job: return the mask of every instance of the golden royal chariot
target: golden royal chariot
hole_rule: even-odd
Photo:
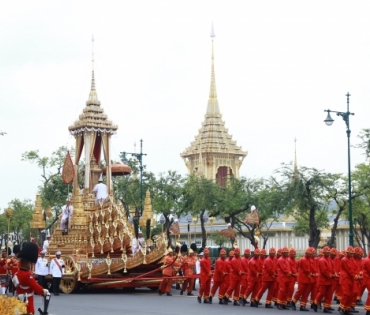
[[[52,233],[47,258],[52,259],[56,251],[61,251],[65,266],[65,273],[62,277],[61,288],[64,293],[74,292],[81,285],[91,288],[148,287],[157,288],[161,280],[162,274],[160,268],[167,250],[167,241],[165,232],[159,236],[151,243],[144,244],[142,248],[133,256],[132,243],[135,237],[133,224],[128,220],[128,216],[122,205],[116,202],[112,186],[112,176],[126,174],[132,170],[125,164],[112,164],[110,153],[110,137],[115,134],[118,127],[108,120],[106,115],[100,105],[95,88],[94,70],[93,66],[90,94],[82,113],[77,121],[69,127],[69,132],[75,139],[75,152],[74,161],[70,158],[66,160],[63,170],[63,178],[65,182],[73,183],[71,202],[74,208],[67,233],[60,228],[60,217],[55,228]],[[37,195],[31,228],[41,229],[45,228],[41,204],[41,197]],[[108,196],[105,200],[96,201],[93,189],[102,173],[105,174]],[[154,222],[149,192],[147,192],[144,207],[144,211],[140,220],[144,222],[149,219]],[[79,181],[77,169],[82,154],[85,161],[83,193],[79,188]],[[105,161],[105,168],[99,168],[103,157]]]

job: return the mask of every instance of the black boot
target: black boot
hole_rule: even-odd
[[[259,301],[256,300],[254,303],[254,307],[258,308],[259,306]]]
[[[211,305],[212,303],[212,297],[211,295],[208,299],[210,303]]]
[[[357,300],[356,303],[357,306],[363,306],[363,304],[361,300]]]
[[[292,310],[296,310],[296,306],[294,302],[293,301],[290,303]]]
[[[220,304],[224,305],[225,303],[224,304],[223,299],[219,299],[219,304]]]
[[[161,295],[162,295],[162,294],[161,290],[158,290],[158,294]]]
[[[329,308],[324,308],[323,312],[326,313],[332,313]]]
[[[301,306],[300,309],[300,311],[310,311],[305,307]]]
[[[320,302],[317,307],[319,307],[317,308],[321,310],[322,309],[322,305],[321,302]]]
[[[315,303],[311,305],[311,308],[315,311],[313,312],[317,312],[318,308],[317,303],[316,305]]]
[[[180,294],[181,295],[183,295],[183,291],[181,289]]]
[[[195,295],[190,292],[189,293],[188,291],[187,296],[193,296]]]
[[[367,311],[365,315],[370,315],[370,311]]]
[[[246,301],[243,297],[241,300],[242,306],[245,306],[246,302],[245,304]]]
[[[265,304],[265,308],[272,308],[274,307],[270,304]]]
[[[238,301],[234,301],[233,305],[236,306],[240,306],[239,302]]]
[[[165,295],[170,296],[171,296],[173,295],[169,292]]]
[[[353,307],[350,308],[352,309],[348,312],[353,313],[359,313],[359,311],[358,311]]]
[[[278,303],[277,309],[282,310],[284,310],[283,306],[279,304]]]
[[[206,304],[213,304],[208,300],[210,299],[204,299],[203,303]]]
[[[226,304],[228,304],[228,299],[225,295],[223,298],[224,304],[228,305]]]
[[[198,303],[201,303],[201,297],[198,296],[197,299]]]

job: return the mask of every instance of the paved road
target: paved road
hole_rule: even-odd
[[[280,311],[276,309],[265,309],[263,305],[258,308],[253,308],[248,306],[242,307],[238,307],[231,305],[219,305],[217,298],[212,305],[197,303],[196,296],[180,296],[178,290],[172,289],[173,296],[160,296],[155,292],[148,289],[137,289],[133,292],[126,292],[118,290],[81,292],[67,295],[63,294],[59,296],[52,296],[49,308],[49,315],[103,315],[107,314],[142,315],[178,315],[201,314],[210,314],[214,315],[223,314],[243,314],[248,313],[248,315],[285,314],[290,314],[294,313],[301,314],[314,314],[313,311],[302,313],[298,311],[295,312],[291,310],[284,311]],[[41,297],[36,296],[36,309],[41,306]],[[362,307],[357,307],[361,315],[366,314]],[[317,314],[324,314],[320,309]],[[337,309],[337,304],[332,306]],[[336,310],[333,314],[339,314]]]

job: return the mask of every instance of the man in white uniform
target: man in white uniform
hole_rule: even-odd
[[[133,253],[134,255],[143,247],[145,240],[143,237],[142,232],[140,231],[138,232],[138,236],[137,240],[135,237],[132,241],[133,245]]]
[[[94,192],[96,196],[95,203],[96,204],[100,201],[98,200],[102,200],[104,201],[108,196],[108,190],[107,186],[103,183],[102,177],[101,175],[98,182],[99,183],[94,186],[93,191]]]
[[[62,213],[61,224],[60,228],[64,231],[62,232],[68,232],[68,228],[69,228],[71,224],[71,220],[73,213],[73,207],[69,199],[66,200],[66,205],[62,207]]]
[[[65,271],[65,267],[64,262],[61,258],[61,252],[57,250],[56,254],[56,258],[55,258],[51,261],[50,266],[49,272],[52,276],[53,280],[52,281],[53,294],[56,296],[60,295],[59,294],[59,288],[61,280],[61,278]]]
[[[49,234],[43,244],[43,251],[45,251],[45,255],[48,251],[49,243],[50,239],[50,235]]]
[[[36,274],[38,278],[38,282],[40,286],[44,287],[45,283],[45,277],[48,273],[48,262],[47,258],[45,258],[46,251],[44,250],[40,252],[41,257],[39,257],[35,265],[35,274]]]

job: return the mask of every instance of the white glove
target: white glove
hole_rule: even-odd
[[[43,289],[43,296],[45,296],[49,294],[50,294],[48,290],[47,289]]]

